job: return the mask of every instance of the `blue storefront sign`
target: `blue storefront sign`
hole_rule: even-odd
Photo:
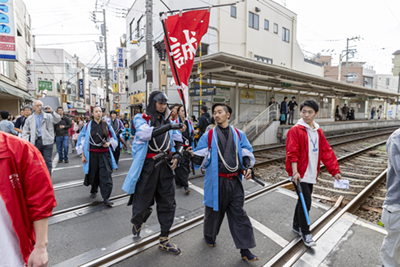
[[[17,60],[16,32],[16,25],[14,17],[14,11],[13,0],[1,0],[0,9],[0,60],[9,60],[13,61]]]
[[[118,69],[123,69],[124,67],[124,63],[123,48],[121,47],[117,47],[117,65]]]
[[[84,97],[84,92],[83,79],[79,79],[79,97],[82,98]]]

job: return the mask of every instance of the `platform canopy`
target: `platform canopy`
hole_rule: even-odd
[[[289,68],[266,63],[253,59],[243,57],[223,52],[219,52],[208,55],[202,57],[202,70],[203,78],[209,78],[211,74],[213,80],[215,80],[267,87],[273,87],[275,92],[291,93],[294,91],[299,91],[303,94],[319,93],[329,97],[330,96],[366,98],[381,98],[385,99],[390,98],[394,99],[400,96],[400,94],[394,92],[378,90],[364,87],[335,80],[299,71]],[[194,62],[195,66],[199,63],[199,58],[196,58]],[[193,71],[191,75],[198,75],[197,71]]]

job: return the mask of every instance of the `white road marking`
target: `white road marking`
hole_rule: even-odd
[[[283,247],[287,246],[289,242],[279,235],[259,222],[254,219],[250,217],[249,216],[252,226],[266,236],[283,248]]]
[[[189,181],[190,188],[191,188],[201,194],[204,195],[204,190],[201,188],[194,185],[190,182]]]
[[[57,168],[53,168],[53,171],[55,171],[67,169],[76,168],[83,167],[83,165],[72,165],[74,166],[63,167]],[[53,161],[53,166],[55,166],[54,163],[55,161],[57,165],[58,159],[58,153],[57,155],[57,160],[56,157]],[[134,160],[131,158],[127,158],[123,159],[118,160],[121,161]]]
[[[55,169],[56,171],[55,167],[56,168],[59,158],[59,156],[57,152],[52,162],[52,174]]]

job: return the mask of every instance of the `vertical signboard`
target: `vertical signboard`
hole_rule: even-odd
[[[13,0],[1,0],[0,11],[0,60],[9,60],[13,61],[17,60],[16,41],[16,31],[15,26],[16,24],[14,18]]]
[[[113,62],[113,84],[118,84],[118,73],[117,62],[115,59]]]
[[[84,92],[83,79],[79,79],[79,97],[82,98],[84,97]]]
[[[34,70],[34,60],[27,60],[26,64],[27,74],[27,87],[28,91],[36,91],[35,75]]]
[[[126,84],[125,73],[123,72],[119,72],[119,94],[125,94],[126,92]]]
[[[122,47],[117,47],[117,66],[119,70],[123,70],[124,68],[124,51]]]

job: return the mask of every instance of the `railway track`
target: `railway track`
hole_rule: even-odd
[[[384,170],[353,198],[344,208],[339,208],[344,197],[340,197],[335,206],[330,209],[315,222],[311,225],[311,230],[315,240],[317,240],[346,212],[355,212],[385,178],[386,171]],[[159,232],[153,234],[128,245],[115,250],[107,254],[100,256],[94,259],[77,266],[109,266],[130,257],[134,256],[151,247],[158,245],[158,240]],[[268,262],[266,266],[289,266],[295,262],[307,249],[303,244],[300,238],[295,238]],[[173,225],[169,236],[173,237],[191,229],[203,223],[204,215],[200,215],[186,221]],[[289,180],[285,179],[250,194],[245,197],[245,202],[251,201],[264,195],[281,186],[291,184]],[[338,159],[341,164],[350,160],[356,157],[364,157],[370,151],[382,145],[387,141],[383,141],[375,144],[349,154]],[[322,165],[321,172],[327,171]],[[364,161],[365,165],[368,165],[368,161]]]

